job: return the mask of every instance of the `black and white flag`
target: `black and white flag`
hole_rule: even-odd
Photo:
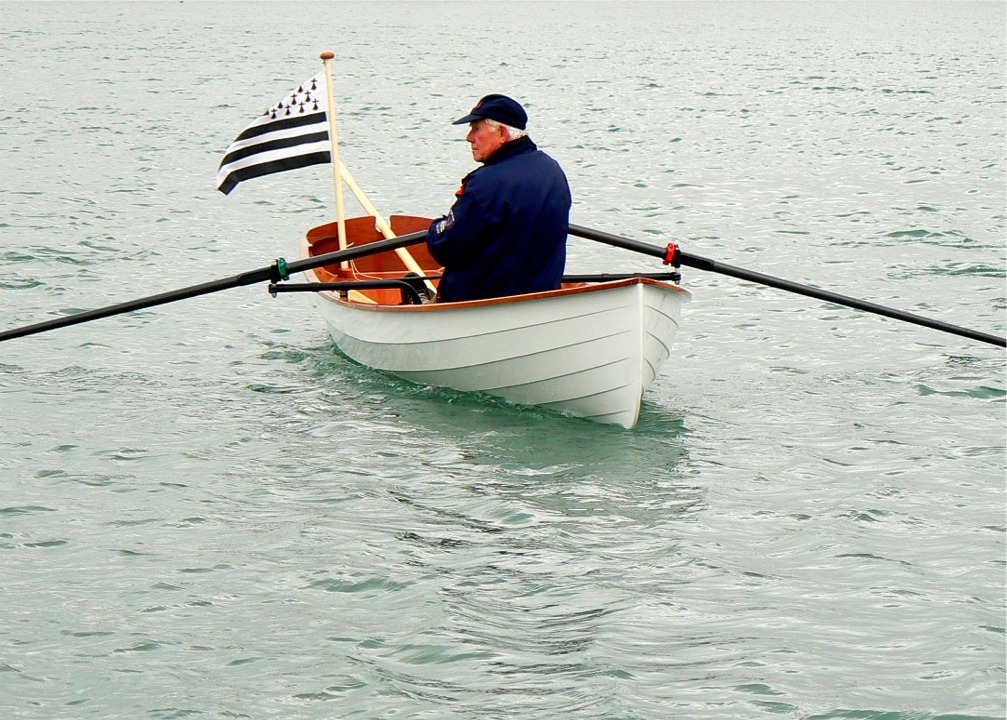
[[[332,162],[326,111],[327,101],[323,71],[305,82],[249,125],[228,148],[218,170],[217,179],[219,190],[228,195],[239,182],[252,178],[313,165]]]

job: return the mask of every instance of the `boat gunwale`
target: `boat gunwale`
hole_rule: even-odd
[[[319,290],[318,295],[329,301],[344,307],[377,312],[443,312],[449,310],[480,308],[549,299],[602,291],[639,284],[647,285],[684,295],[685,302],[691,301],[691,293],[678,285],[640,275],[621,279],[590,283],[580,283],[552,290],[474,300],[451,302],[433,302],[421,304],[393,304],[368,301],[363,302],[341,297],[337,291]],[[319,232],[329,227],[324,225],[313,229],[303,239],[301,245],[301,258],[312,258],[315,244],[319,239]],[[351,260],[349,269],[341,271],[350,276],[339,278],[347,281],[374,276],[366,272],[359,272]],[[303,272],[309,282],[318,283],[322,282],[313,269]],[[403,273],[396,275],[394,279],[404,277]],[[392,254],[392,250],[377,254]]]
[[[639,284],[655,286],[662,289],[684,294],[687,299],[691,299],[691,293],[683,288],[664,282],[645,277],[633,277],[624,279],[579,285],[546,291],[478,300],[451,302],[436,302],[421,304],[387,304],[355,301],[341,298],[337,292],[325,290],[318,291],[319,295],[334,303],[351,308],[379,312],[429,312],[464,309],[479,308],[564,297],[619,288]]]

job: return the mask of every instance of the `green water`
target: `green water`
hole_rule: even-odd
[[[692,293],[672,359],[646,395],[640,425],[630,432],[392,379],[352,364],[334,351],[309,299],[248,288],[0,344],[0,715],[4,718],[776,718],[902,720],[1005,718],[1005,375],[1002,349],[686,268],[683,283]],[[383,213],[441,214],[472,161],[452,120],[486,92],[505,92],[526,101],[532,137],[565,165],[575,195],[574,222],[654,243],[677,241],[685,251],[1003,336],[1005,328],[1005,12],[1003,3],[670,3],[0,4],[0,258],[4,329],[209,280],[295,256],[304,231],[333,217],[332,176],[323,166],[244,183],[227,198],[214,190],[221,152],[255,115],[319,69],[318,53],[334,49],[343,160]],[[655,270],[652,259],[572,239],[568,268],[575,272]]]

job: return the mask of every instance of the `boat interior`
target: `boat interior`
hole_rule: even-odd
[[[330,265],[315,269],[315,274],[320,282],[399,280],[411,272],[398,252],[388,251],[362,257],[349,262],[345,268],[338,265]],[[353,247],[385,239],[372,216],[345,219],[344,224],[348,240],[347,247]],[[333,222],[311,229],[307,235],[308,251],[312,257],[341,249],[339,245],[338,223]],[[388,305],[398,305],[408,301],[401,288],[397,287],[380,288],[360,288],[349,291],[348,299],[358,302]],[[422,269],[425,276],[439,276],[442,269],[429,253],[423,241],[404,249]],[[427,229],[432,221],[428,218],[409,216],[392,216],[389,221],[395,235],[403,235]],[[422,280],[409,283],[418,289],[422,288]],[[431,283],[436,287],[437,279]]]

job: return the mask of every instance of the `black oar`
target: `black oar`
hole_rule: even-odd
[[[303,260],[288,263],[282,259],[275,261],[272,265],[226,278],[159,294],[115,305],[83,312],[31,325],[0,332],[0,342],[11,339],[159,305],[238,287],[269,281],[276,282],[294,273],[403,247],[423,241],[426,235],[426,230],[329,253]]]
[[[679,251],[671,251],[674,257],[669,257],[669,250],[604,232],[570,224],[570,234],[648,255],[702,270],[726,275],[868,312],[1007,348],[1007,339],[887,307],[741,268],[717,262],[713,260]]]

